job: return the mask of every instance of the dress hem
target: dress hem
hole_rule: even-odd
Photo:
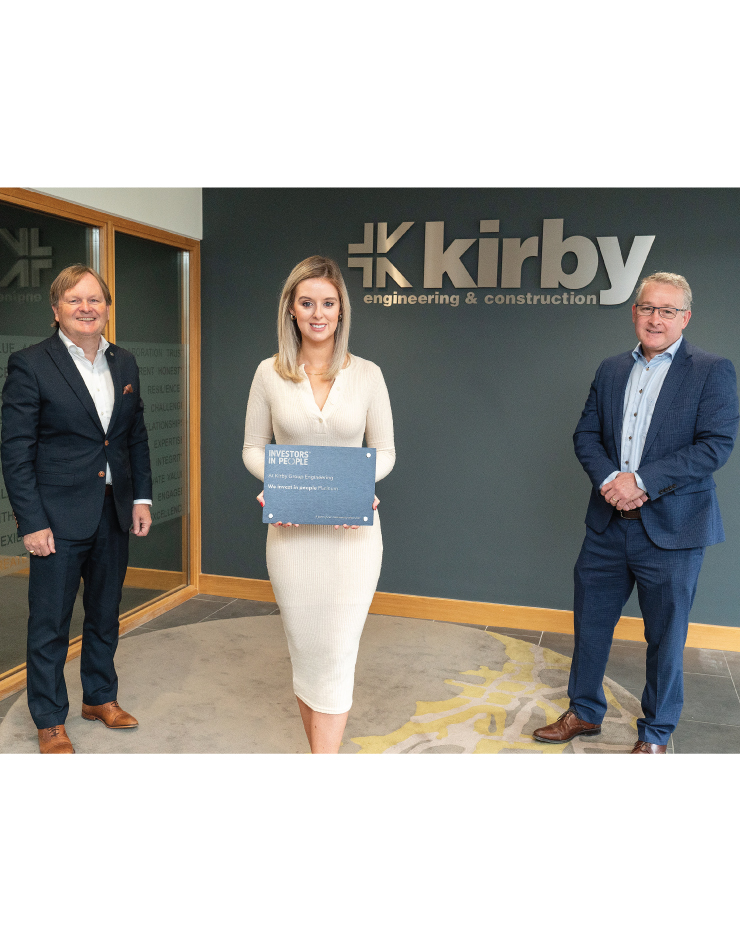
[[[350,711],[352,704],[351,700],[347,708],[335,709],[331,709],[319,707],[306,700],[306,697],[297,691],[294,686],[293,690],[295,695],[299,699],[313,711],[324,714],[340,715]]]

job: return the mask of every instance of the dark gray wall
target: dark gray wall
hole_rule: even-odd
[[[362,271],[347,268],[348,243],[362,242],[364,222],[387,221],[390,232],[405,220],[417,223],[387,255],[419,291],[422,280],[424,221],[446,221],[445,245],[455,238],[478,238],[480,219],[500,219],[500,237],[541,236],[543,218],[565,218],[565,235],[619,236],[623,255],[629,251],[633,235],[657,235],[642,273],[668,269],[685,274],[695,292],[694,314],[685,334],[692,343],[740,362],[739,291],[740,195],[735,190],[205,190],[202,252],[203,370],[203,572],[266,579],[264,526],[254,497],[261,487],[241,463],[244,413],[256,364],[276,351],[276,310],[281,284],[294,264],[311,253],[329,254],[341,263],[354,309],[350,350],[377,363],[384,372],[393,407],[398,458],[393,473],[378,485],[386,551],[378,590],[540,607],[572,609],[572,568],[580,546],[590,483],[573,454],[572,434],[600,360],[636,345],[628,301],[620,306],[487,306],[482,298],[492,290],[474,290],[477,304],[465,304],[466,289],[443,288],[461,295],[460,306],[383,306],[363,304]],[[740,627],[740,505],[737,498],[740,462],[735,455],[716,477],[728,542],[708,550],[691,619]],[[524,261],[521,291],[539,290],[539,258]],[[602,261],[596,279],[582,294],[610,287]],[[462,257],[475,278],[477,246]],[[640,616],[634,595],[624,613]]]

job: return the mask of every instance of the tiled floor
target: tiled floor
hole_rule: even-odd
[[[2,586],[2,642],[0,646],[0,674],[26,661],[26,641],[28,614],[28,577],[14,576],[3,577]],[[122,614],[156,597],[162,591],[123,586],[120,610]],[[81,583],[73,610],[70,628],[70,638],[78,637],[82,632],[84,616],[82,597],[84,587]]]
[[[686,649],[684,655],[685,697],[682,717],[672,739],[669,750],[678,753],[740,753],[740,653],[698,649]],[[142,634],[187,624],[239,617],[278,614],[275,603],[235,599],[202,594],[121,637],[122,643]],[[616,639],[613,644],[607,668],[608,676],[640,699],[645,677],[645,643]],[[465,626],[518,637],[571,657],[573,649],[573,636],[546,632],[532,632],[475,625]],[[17,698],[25,693],[20,692],[0,702],[0,722]]]
[[[211,620],[222,619],[234,617],[259,616],[279,613],[276,604],[214,596],[205,594],[200,594],[170,611],[123,635],[118,642],[123,642],[133,637],[159,630]],[[0,723],[12,705],[20,696],[25,695],[25,689],[0,701]]]
[[[257,616],[277,614],[279,609],[275,603],[236,599],[204,594],[200,594],[172,610],[125,634],[121,640],[158,630],[206,621],[249,616]]]
[[[740,753],[740,653],[688,648],[684,652],[684,703],[682,715],[668,750],[677,753]],[[614,639],[607,667],[606,675],[629,691],[640,701],[645,680],[645,643]],[[528,633],[519,630],[480,626],[477,628],[521,638],[571,657],[574,641],[572,636],[547,632]]]

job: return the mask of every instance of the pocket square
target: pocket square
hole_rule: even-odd
[[[124,388],[123,391],[124,396],[126,394],[133,393],[133,388],[131,384],[127,384]]]

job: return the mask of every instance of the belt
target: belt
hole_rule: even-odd
[[[105,495],[108,496],[112,496],[113,494],[113,488],[111,484],[106,484],[105,487]]]
[[[640,509],[635,509],[626,511],[624,510],[616,510],[620,513],[621,518],[631,520],[641,519],[641,513]]]

